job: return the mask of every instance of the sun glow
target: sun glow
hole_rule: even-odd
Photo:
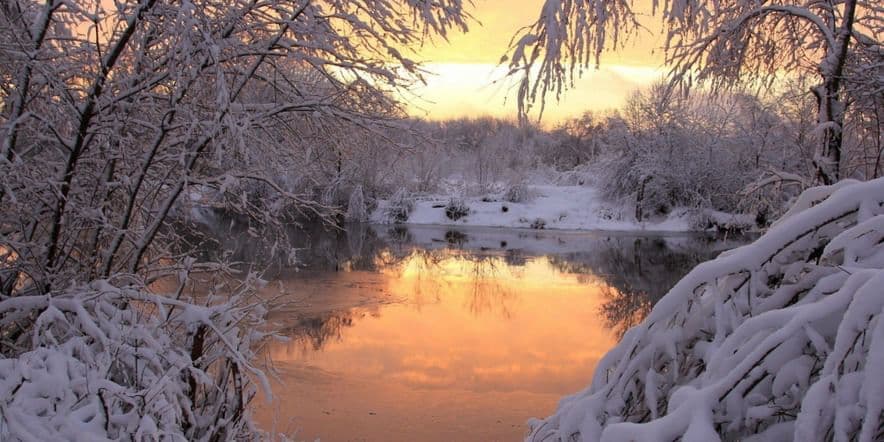
[[[506,76],[506,67],[500,64],[501,57],[507,53],[511,38],[522,27],[532,23],[541,9],[544,0],[486,0],[475,2],[473,15],[477,21],[467,33],[449,35],[448,40],[429,43],[415,52],[415,56],[429,73],[426,77],[426,84],[414,89],[415,96],[405,97],[410,115],[434,120],[489,115],[505,118],[515,118],[517,109],[516,96],[517,78]],[[570,91],[558,99],[549,96],[542,121],[550,123],[581,114],[586,110],[596,111],[620,107],[632,91],[650,84],[663,77],[662,56],[658,49],[662,44],[660,29],[649,22],[649,31],[641,34],[630,44],[604,55],[599,69],[586,69]],[[642,13],[650,12],[650,2],[638,1],[635,9]]]
[[[407,97],[409,111],[411,115],[434,120],[489,115],[504,118],[514,118],[517,111],[515,92],[517,79],[505,77],[505,69],[493,64],[475,63],[430,63],[426,67],[431,73],[427,78],[427,83],[413,90],[417,96]],[[586,71],[575,83],[574,88],[558,100],[554,97],[549,97],[544,113],[544,122],[554,122],[579,115],[586,111],[597,111],[617,108],[623,105],[630,92],[639,88],[647,86],[664,76],[663,69],[648,66],[604,65],[598,69]]]

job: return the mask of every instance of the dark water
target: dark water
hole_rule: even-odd
[[[240,224],[217,223],[215,233],[232,252],[230,258],[266,268],[264,294],[284,302],[270,317],[290,340],[269,345],[266,352],[278,372],[273,401],[255,400],[255,412],[264,429],[283,431],[300,440],[518,440],[525,434],[527,418],[551,414],[561,396],[586,387],[597,362],[627,329],[642,319],[673,284],[695,265],[743,242],[692,235],[648,235],[415,226],[352,226],[343,231],[295,230],[272,240],[245,232]],[[296,253],[274,253],[282,243],[296,246]]]

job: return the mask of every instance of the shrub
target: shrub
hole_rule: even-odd
[[[414,199],[409,195],[405,189],[401,189],[395,193],[388,202],[385,212],[385,216],[388,221],[394,223],[403,223],[407,222],[414,207]]]
[[[505,191],[503,196],[504,200],[510,202],[514,203],[518,203],[527,202],[530,198],[530,192],[529,188],[526,184],[522,182],[518,182],[507,187]]]
[[[451,198],[445,208],[446,217],[452,220],[456,221],[462,218],[467,216],[470,212],[469,208],[462,199]]]
[[[692,211],[689,217],[689,223],[694,230],[716,231],[722,233],[740,233],[749,231],[756,228],[755,216],[747,214],[732,214],[709,209]]]

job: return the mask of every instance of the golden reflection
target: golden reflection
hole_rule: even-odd
[[[23,288],[30,282],[30,276],[25,272],[15,268],[19,259],[19,254],[13,247],[5,245],[0,245],[0,290],[7,290],[11,284],[12,289],[18,290]]]
[[[377,255],[378,272],[337,272],[322,283],[334,305],[343,307],[350,298],[354,305],[300,319],[294,314],[276,319],[297,323],[288,329],[296,339],[271,346],[268,352],[281,374],[282,383],[274,385],[275,403],[258,403],[258,415],[264,427],[285,430],[299,429],[298,439],[346,440],[357,436],[361,440],[493,440],[503,434],[514,440],[522,435],[526,418],[552,413],[559,397],[586,385],[599,358],[615,343],[615,334],[605,328],[605,319],[599,314],[608,288],[602,280],[560,271],[546,257],[528,258],[510,265],[505,255],[473,255],[445,249],[432,251],[416,250],[397,260],[388,250]],[[382,295],[377,303],[353,294],[367,290]],[[298,334],[315,333],[308,339],[298,338]],[[351,296],[337,293],[353,289]],[[293,279],[283,285],[300,284]]]
[[[13,265],[18,259],[18,253],[14,251],[11,247],[0,245],[0,269],[9,267]]]

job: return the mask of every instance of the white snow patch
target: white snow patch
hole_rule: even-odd
[[[429,195],[417,199],[408,219],[407,224],[417,224],[530,228],[540,219],[545,229],[576,230],[590,230],[684,232],[692,230],[687,212],[683,210],[673,211],[670,217],[637,223],[629,213],[633,210],[627,205],[616,207],[604,201],[596,188],[585,186],[530,185],[532,197],[524,202],[516,203],[507,201],[500,195],[495,194],[478,197],[462,198],[470,210],[469,215],[454,221],[445,216],[445,206],[451,198],[446,195]],[[383,224],[389,222],[385,215],[388,202],[381,199],[377,208],[371,215],[371,222]]]

